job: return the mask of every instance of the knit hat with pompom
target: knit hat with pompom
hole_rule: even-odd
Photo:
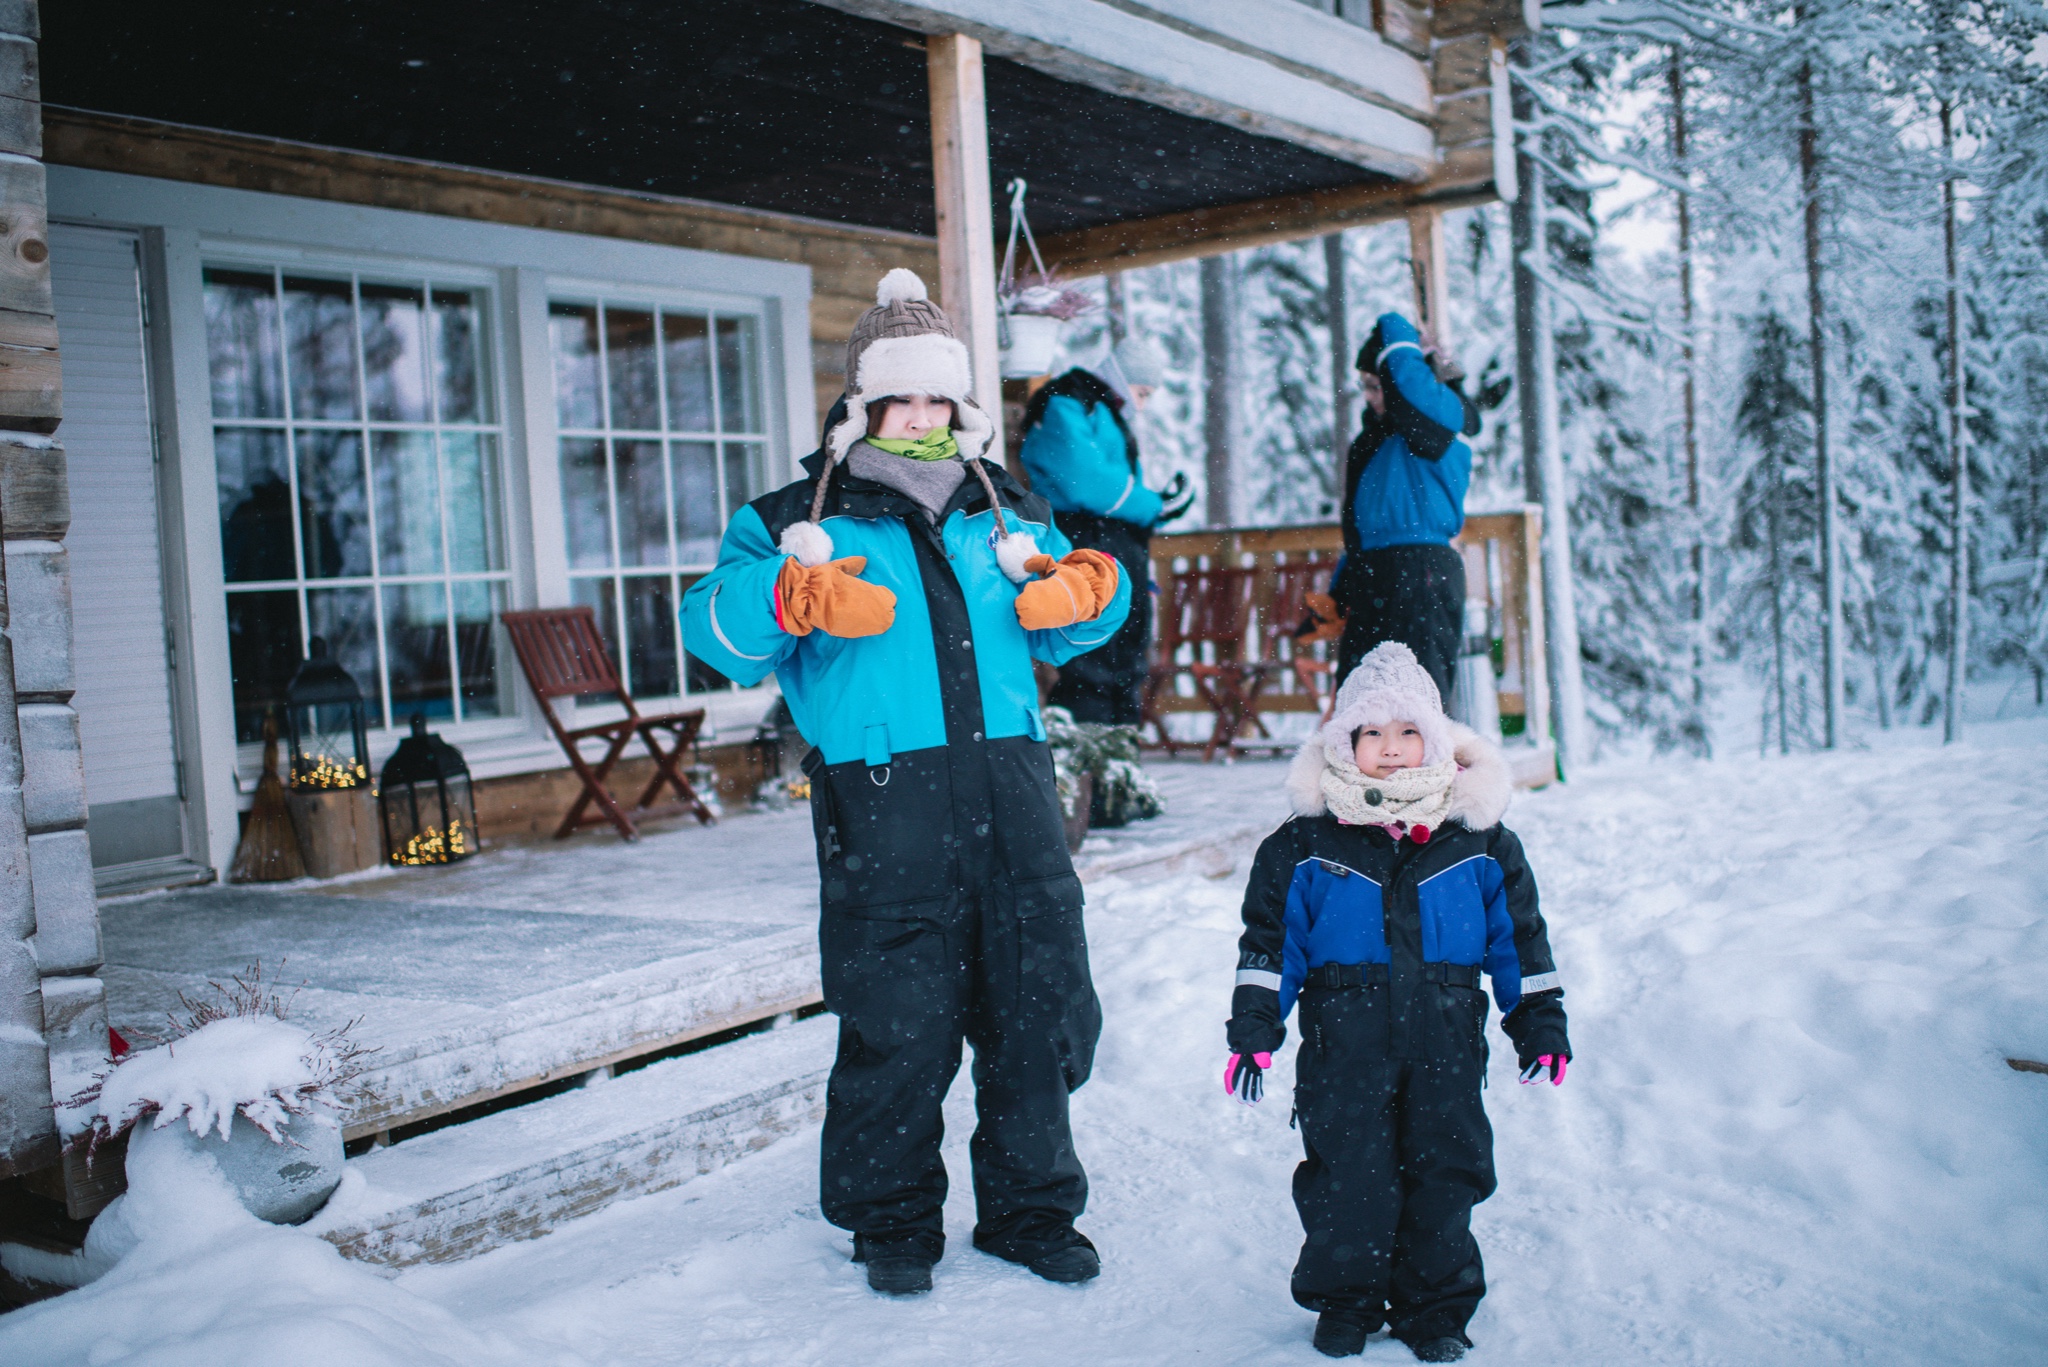
[[[1438,765],[1452,758],[1454,745],[1450,722],[1443,709],[1438,687],[1407,644],[1386,641],[1364,656],[1340,686],[1330,720],[1319,733],[1327,749],[1349,755],[1354,748],[1351,736],[1358,727],[1382,725],[1398,720],[1414,722],[1425,741],[1423,767]]]
[[[809,519],[786,527],[779,549],[811,567],[833,559],[831,536],[821,526],[828,482],[833,469],[869,430],[868,405],[885,398],[922,395],[951,401],[956,415],[952,425],[964,462],[980,479],[994,511],[998,529],[997,555],[1004,572],[1016,583],[1030,577],[1022,563],[1039,552],[1029,533],[1010,531],[1000,500],[978,460],[992,439],[995,424],[973,398],[970,357],[943,310],[929,299],[925,284],[914,272],[901,267],[890,270],[878,285],[876,305],[861,316],[849,337],[846,358],[845,418],[827,432],[824,463],[819,473]]]

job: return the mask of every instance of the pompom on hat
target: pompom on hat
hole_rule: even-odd
[[[1029,533],[1010,531],[999,498],[978,460],[993,439],[994,423],[973,398],[970,357],[943,310],[929,299],[925,283],[912,271],[899,267],[884,274],[877,288],[877,302],[857,322],[848,341],[845,366],[846,417],[826,434],[824,463],[819,473],[809,519],[786,527],[778,549],[807,566],[822,565],[834,557],[831,538],[821,525],[830,472],[868,431],[868,405],[888,397],[922,395],[951,401],[956,412],[953,427],[963,461],[980,479],[994,510],[999,532],[997,552],[1005,573],[1016,582],[1031,576],[1021,566],[1039,551]]]

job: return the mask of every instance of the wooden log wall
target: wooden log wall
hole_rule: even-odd
[[[86,827],[87,810],[73,674],[69,567],[64,542],[70,519],[64,449],[54,435],[63,416],[60,350],[51,292],[38,60],[39,16],[35,0],[0,0],[0,537],[0,799],[0,1175],[24,1175],[34,1189],[65,1200],[72,1218],[90,1216],[114,1194],[118,1174],[88,1169],[83,1154],[61,1153],[51,1105],[75,1094],[107,1060],[108,1041],[97,907]]]
[[[937,290],[938,254],[935,239],[675,197],[626,192],[70,109],[47,109],[43,131],[49,162],[67,166],[674,246],[805,264],[813,270],[810,343],[820,419],[841,391],[845,342],[860,313],[873,304],[876,284],[891,267],[909,266]]]

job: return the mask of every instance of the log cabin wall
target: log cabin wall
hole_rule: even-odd
[[[875,284],[889,268],[906,266],[937,287],[937,242],[911,233],[847,226],[796,216],[660,195],[641,194],[55,107],[46,110],[44,134],[51,163],[193,183],[771,259],[809,265],[813,273],[811,328],[812,358],[820,420],[841,391],[844,343],[860,313],[873,304]]]
[[[79,1091],[106,1059],[108,1042],[97,907],[87,835],[83,768],[73,690],[70,576],[65,542],[70,520],[65,454],[56,434],[63,414],[60,356],[50,276],[38,57],[39,13],[33,0],[0,3],[0,235],[0,527],[4,527],[4,579],[0,579],[0,804],[0,1176],[26,1175],[35,1189],[65,1200],[73,1219],[92,1214],[113,1191],[89,1172],[82,1153],[61,1154],[51,1105]]]

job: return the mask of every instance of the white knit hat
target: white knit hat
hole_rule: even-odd
[[[1414,722],[1424,738],[1423,766],[1433,766],[1452,759],[1455,744],[1449,719],[1445,716],[1437,686],[1406,643],[1384,642],[1363,657],[1339,688],[1331,720],[1319,732],[1328,754],[1350,756],[1354,749],[1351,737],[1355,729],[1401,720]]]

